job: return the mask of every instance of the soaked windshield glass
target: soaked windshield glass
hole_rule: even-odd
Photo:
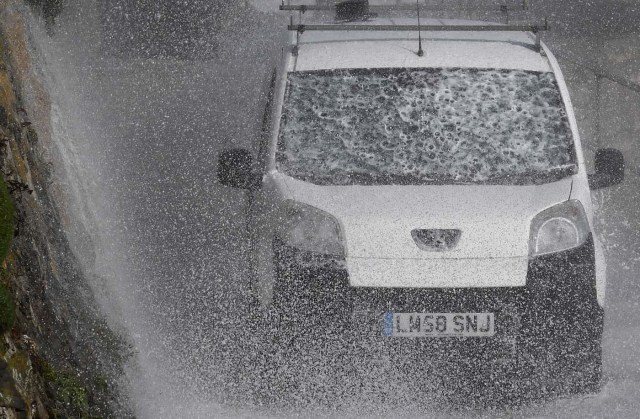
[[[508,70],[448,69],[354,69],[290,73],[281,123],[277,160],[279,170],[295,178],[322,185],[383,184],[456,184],[479,183],[502,184],[538,184],[558,180],[577,172],[575,151],[570,127],[558,86],[553,73]]]

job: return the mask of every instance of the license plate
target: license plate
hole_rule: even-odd
[[[495,318],[493,313],[393,313],[389,312],[384,315],[383,335],[390,337],[492,337],[495,333]]]

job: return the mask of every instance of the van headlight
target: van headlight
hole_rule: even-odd
[[[289,246],[305,251],[344,258],[345,253],[342,234],[338,221],[328,213],[314,207],[289,200],[283,203],[280,213],[279,225],[276,231],[277,237]]]
[[[589,235],[590,231],[588,220],[584,209],[581,203],[576,200],[570,200],[547,209],[536,215],[531,224],[529,250],[529,255],[532,257],[566,250],[577,247],[585,243]]]

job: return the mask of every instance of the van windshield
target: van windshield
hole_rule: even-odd
[[[276,158],[278,170],[295,178],[320,185],[445,184],[536,184],[554,182],[577,172],[576,155],[570,127],[558,86],[553,73],[514,70],[476,69],[421,69],[348,69],[289,73],[281,121]]]

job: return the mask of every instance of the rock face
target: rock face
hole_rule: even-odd
[[[15,208],[15,232],[9,254],[0,267],[0,284],[9,290],[15,302],[16,319],[12,328],[0,336],[0,417],[14,418],[47,417],[127,417],[132,415],[120,392],[123,366],[130,352],[129,346],[110,329],[98,311],[90,288],[64,234],[64,214],[58,205],[59,199],[52,175],[52,164],[44,158],[43,148],[49,134],[45,124],[37,132],[30,115],[42,121],[48,118],[49,105],[46,93],[30,70],[30,63],[21,17],[6,8],[11,1],[0,1],[0,22],[2,26],[0,37],[0,167],[8,186]],[[36,105],[29,110],[20,99],[25,92]]]
[[[63,0],[24,0],[42,14],[45,20],[48,30],[52,30],[55,23],[56,17],[62,12],[63,6]]]

